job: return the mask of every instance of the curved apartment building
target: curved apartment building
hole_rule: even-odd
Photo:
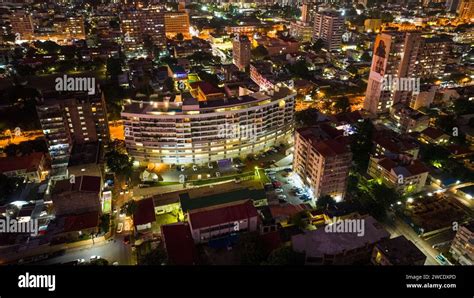
[[[165,101],[133,101],[122,111],[121,116],[124,121],[125,139],[128,152],[138,161],[143,162],[174,164],[199,164],[237,157],[244,157],[250,154],[254,154],[273,146],[289,140],[293,132],[295,98],[296,92],[285,87],[281,87],[269,92],[258,92],[234,98],[206,100],[202,101],[192,98],[178,99],[173,102]]]

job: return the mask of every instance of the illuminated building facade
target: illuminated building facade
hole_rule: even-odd
[[[128,151],[137,161],[144,162],[176,164],[199,164],[237,157],[244,157],[250,154],[255,154],[273,146],[288,141],[292,136],[294,117],[295,92],[285,87],[281,87],[269,92],[259,92],[236,98],[225,98],[202,101],[192,98],[186,98],[182,101],[169,102],[165,101],[157,102],[133,102],[126,106],[121,114],[124,121],[126,146]]]
[[[343,199],[346,193],[347,183],[352,160],[352,154],[349,148],[342,142],[336,139],[321,137],[322,132],[320,127],[312,127],[297,130],[295,136],[295,144],[293,168],[305,184],[309,186],[316,198],[326,195],[330,195],[338,201]]]

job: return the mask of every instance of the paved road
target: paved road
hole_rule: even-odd
[[[440,253],[436,249],[432,248],[432,246],[426,241],[419,237],[417,233],[407,224],[402,220],[396,217],[392,224],[385,224],[387,230],[391,233],[392,237],[400,235],[404,235],[407,239],[411,241],[427,256],[427,261],[426,259],[425,265],[440,265],[434,258]]]
[[[121,238],[114,241],[106,241],[95,245],[89,248],[81,248],[77,249],[69,250],[63,255],[43,261],[44,262],[35,263],[35,265],[48,265],[64,263],[70,262],[79,259],[85,259],[87,262],[91,256],[100,256],[105,259],[111,264],[114,262],[119,262],[120,265],[132,265],[131,251],[131,247],[123,243]]]

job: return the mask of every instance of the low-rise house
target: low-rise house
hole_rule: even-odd
[[[433,127],[429,127],[420,132],[420,139],[426,143],[435,144],[440,145],[445,144],[449,141],[450,137],[441,130],[437,128]]]
[[[28,155],[17,157],[8,157],[0,158],[0,173],[1,173],[9,177],[20,177],[32,182],[36,182],[38,183],[44,180],[48,174],[49,168],[47,162],[47,158],[45,153],[39,152],[35,152]]]
[[[198,243],[206,242],[214,238],[225,236],[235,233],[246,232],[252,232],[257,231],[258,224],[259,222],[257,209],[254,206],[250,200],[246,200],[233,203],[195,210],[188,213],[188,220],[192,235],[195,242]]]
[[[452,243],[450,250],[450,252],[454,259],[462,265],[474,265],[474,222],[468,223],[470,224],[460,226]]]
[[[53,189],[51,197],[55,211],[56,216],[64,215],[88,213],[89,212],[100,212],[101,208],[101,178],[92,176],[80,176],[76,177],[57,181]]]
[[[402,235],[395,238],[385,240],[380,242],[376,244],[373,251],[371,263],[375,265],[414,265],[421,266],[425,264],[426,258],[422,251],[419,250],[414,243],[405,238],[406,237]]]
[[[136,202],[137,203],[137,207],[134,213],[133,218],[134,224],[137,231],[147,230],[151,228],[152,223],[156,221],[154,204],[152,198],[146,198],[148,199],[143,199]]]
[[[362,220],[363,226],[363,236],[359,233],[346,231],[342,232],[335,230],[329,231],[325,228],[320,228],[315,230],[307,231],[302,234],[293,236],[291,240],[293,251],[305,254],[305,263],[308,265],[340,265],[363,264],[369,263],[374,245],[382,240],[389,239],[390,235],[375,219],[369,216],[359,218],[358,220]],[[349,218],[341,222],[348,222]]]
[[[403,193],[415,193],[421,191],[425,185],[429,172],[425,164],[418,160],[409,159],[405,160],[401,159],[394,159],[387,157],[380,158],[372,157],[370,159],[367,173],[372,177],[379,180],[388,186],[397,190]]]
[[[161,232],[163,241],[167,252],[168,258],[171,264],[176,265],[196,265],[198,258],[197,252],[194,241],[191,234],[190,228],[188,223],[179,222],[179,223],[165,225],[161,226]]]

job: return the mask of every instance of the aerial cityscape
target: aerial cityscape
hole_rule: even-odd
[[[233,0],[173,1],[157,0],[0,0],[0,265],[140,266],[145,265],[314,265],[423,266],[474,265],[474,0]]]

